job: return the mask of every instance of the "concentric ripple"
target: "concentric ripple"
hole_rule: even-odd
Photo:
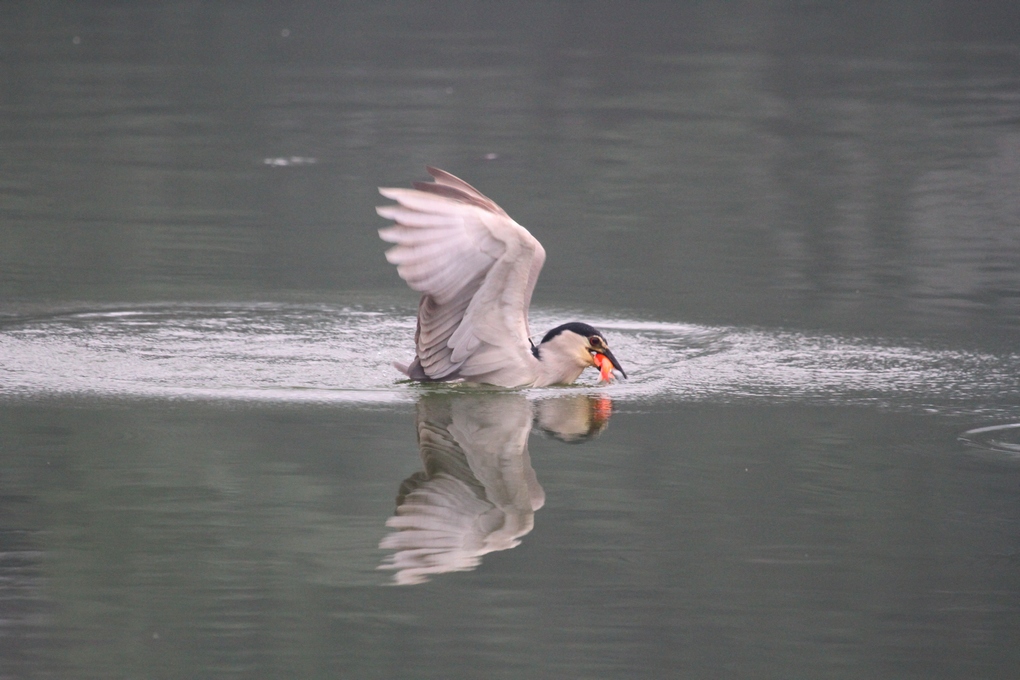
[[[0,398],[34,398],[58,395],[141,398],[395,403],[415,400],[420,388],[402,381],[390,363],[410,360],[414,323],[413,310],[404,307],[266,305],[177,305],[95,310],[8,319],[0,325]],[[1003,416],[1020,410],[1020,355],[995,355],[790,332],[711,327],[609,318],[597,320],[575,310],[539,310],[532,313],[532,327],[540,331],[568,319],[586,318],[604,331],[631,378],[606,387],[597,385],[597,372],[587,371],[580,386],[536,391],[536,396],[563,389],[607,392],[618,402],[660,400],[732,402],[745,400],[874,404],[895,408]]]
[[[958,439],[969,446],[999,453],[1009,454],[1014,457],[1020,457],[1020,422],[974,428],[963,433]]]

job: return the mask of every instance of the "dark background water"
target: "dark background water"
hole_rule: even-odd
[[[7,328],[55,315],[172,304],[412,306],[414,299],[381,255],[376,186],[405,186],[432,163],[460,175],[495,199],[544,243],[549,255],[534,301],[541,309],[578,308],[602,316],[870,338],[943,354],[982,352],[1015,367],[1020,301],[1020,8],[1010,2],[762,3],[36,3],[0,3],[0,310]],[[888,405],[884,391],[869,400],[770,398],[684,400],[675,394],[619,399],[608,431],[580,446],[532,434],[530,459],[547,498],[519,548],[487,555],[479,568],[406,588],[385,588],[379,546],[400,482],[420,468],[411,396],[376,405],[58,396],[6,389],[0,395],[0,674],[11,677],[274,677],[282,673],[314,677],[1013,677],[1020,662],[1019,472],[1011,444],[976,449],[957,440],[965,429],[1020,421],[1017,384],[1001,371],[961,377],[952,408],[931,408],[931,395],[913,382]],[[38,361],[87,382],[89,370],[50,350],[41,337]],[[9,386],[36,361],[20,354],[1,367]]]
[[[13,300],[100,300],[253,297],[310,291],[402,289],[378,253],[375,186],[421,179],[425,162],[450,169],[489,192],[546,245],[549,254],[538,301],[589,302],[598,290],[599,305],[688,320],[985,337],[1015,333],[1020,307],[1016,266],[1020,253],[1017,10],[1011,3],[859,3],[844,7],[805,3],[514,3],[483,5],[468,3],[148,3],[7,3],[3,23],[3,239],[0,291]],[[297,165],[271,164],[296,157]]]

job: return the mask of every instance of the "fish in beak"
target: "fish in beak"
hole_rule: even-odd
[[[600,380],[604,382],[609,382],[613,376],[612,372],[614,368],[620,372],[623,378],[627,378],[626,374],[615,357],[608,348],[603,348],[594,352],[593,357],[593,361],[600,371]]]

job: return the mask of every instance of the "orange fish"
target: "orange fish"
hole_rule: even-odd
[[[596,365],[600,370],[600,380],[603,382],[608,382],[612,380],[613,362],[604,355],[595,352],[593,359]]]

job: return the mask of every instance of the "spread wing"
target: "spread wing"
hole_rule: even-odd
[[[426,376],[433,379],[466,378],[513,386],[526,383],[530,378],[531,350],[527,311],[546,254],[542,246],[525,228],[515,222],[499,206],[465,182],[444,171],[428,167],[434,182],[416,182],[413,189],[380,188],[380,193],[398,204],[376,208],[379,215],[396,223],[379,231],[381,239],[396,245],[385,254],[411,288],[422,293],[416,336],[417,357]]]

